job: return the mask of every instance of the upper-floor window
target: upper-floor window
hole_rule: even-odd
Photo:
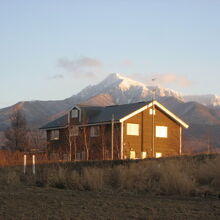
[[[78,109],[72,109],[71,114],[71,118],[78,118],[78,111],[79,113]]]
[[[168,136],[168,127],[164,126],[156,126],[156,137],[165,138],[169,137]]]
[[[91,137],[95,137],[99,136],[100,131],[98,126],[92,126],[90,129],[90,135]]]
[[[70,129],[70,136],[78,136],[79,132],[79,127],[77,126],[72,126]]]
[[[151,108],[149,110],[149,114],[152,115],[156,115],[156,110]]]
[[[50,133],[50,140],[59,140],[59,130],[51,130]]]
[[[127,135],[132,135],[139,136],[139,124],[129,123],[127,123]]]

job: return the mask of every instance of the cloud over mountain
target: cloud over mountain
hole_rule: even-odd
[[[178,86],[183,88],[188,87],[191,85],[191,81],[185,76],[184,75],[180,75],[172,73],[167,73],[165,74],[160,74],[157,76],[158,80],[161,84],[176,84]]]
[[[188,77],[184,75],[181,75],[173,73],[167,73],[163,74],[155,74],[144,76],[146,75],[138,74],[134,74],[130,77],[140,80],[145,83],[149,85],[158,84],[162,86],[169,86],[174,85],[180,88],[185,88],[191,86],[192,83],[190,79],[188,79]],[[153,83],[152,80],[152,79],[155,79]]]

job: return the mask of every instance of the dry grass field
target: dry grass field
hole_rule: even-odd
[[[0,169],[0,219],[220,219],[220,158],[218,155],[189,157],[169,158],[155,160],[133,161],[120,161],[86,162],[43,164],[36,165],[36,176],[31,173],[31,167],[28,167],[26,175],[24,175],[22,166],[5,166]]]

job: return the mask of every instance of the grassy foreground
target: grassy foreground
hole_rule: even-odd
[[[0,219],[220,219],[220,157],[216,155],[207,156],[168,158],[157,160],[131,161],[117,161],[87,162],[52,164],[38,165],[36,168],[36,175],[32,175],[31,171],[31,167],[28,167],[26,176],[22,172],[22,167],[8,167],[0,168]]]

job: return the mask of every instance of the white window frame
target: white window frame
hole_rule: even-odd
[[[100,130],[99,126],[91,126],[90,129],[90,137],[98,137],[100,134]]]
[[[60,132],[57,128],[57,130],[51,130],[50,133],[50,140],[59,140],[60,136]]]
[[[139,136],[139,124],[133,123],[127,123],[127,130],[126,128],[127,132],[127,135]]]
[[[78,118],[79,114],[79,110],[75,108],[76,109],[72,109],[71,112],[71,118]]]
[[[70,136],[78,136],[79,134],[79,127],[77,126],[73,126],[71,127],[70,128]]]
[[[168,138],[168,127],[166,126],[156,126],[156,137],[159,138]]]

